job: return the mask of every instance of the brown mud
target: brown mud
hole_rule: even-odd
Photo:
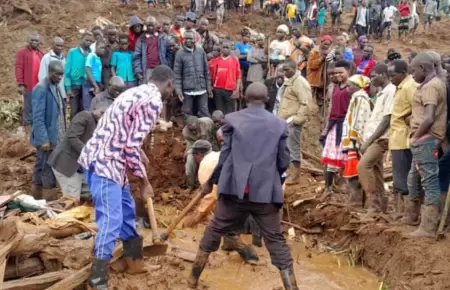
[[[305,289],[376,289],[373,276],[356,272],[338,273],[339,278],[323,274],[320,269],[314,269],[315,259],[324,250],[343,254],[341,262],[326,260],[325,265],[337,264],[325,271],[334,274],[348,259],[369,269],[389,285],[389,289],[439,290],[450,289],[449,269],[450,259],[450,243],[448,239],[437,241],[426,239],[410,239],[403,236],[413,228],[396,226],[379,220],[374,222],[362,222],[358,213],[344,207],[331,205],[317,209],[318,202],[314,200],[289,209],[284,218],[306,229],[320,229],[323,233],[316,235],[304,235],[301,230],[296,233],[308,250],[299,251],[293,246],[296,257],[299,280],[305,285]],[[125,33],[129,17],[136,14],[143,19],[148,15],[171,17],[177,12],[185,9],[186,4],[175,3],[176,11],[162,8],[154,9],[139,1],[125,7],[115,0],[92,1],[84,0],[31,0],[5,0],[0,3],[0,37],[2,41],[0,74],[2,78],[0,85],[0,99],[22,100],[16,89],[14,74],[15,52],[24,45],[29,31],[40,31],[43,43],[42,50],[47,51],[54,36],[60,36],[65,39],[67,48],[75,46],[80,38],[79,29],[90,29],[98,16],[102,16],[119,25]],[[155,190],[158,220],[161,226],[167,226],[177,213],[192,197],[183,194],[184,173],[184,141],[178,129],[167,133],[156,133],[154,148],[150,150],[150,142],[146,141],[145,150],[150,159],[149,178]],[[202,279],[202,289],[277,289],[281,285],[276,271],[269,265],[255,268],[241,264],[239,258],[219,252],[215,254]],[[8,194],[18,189],[29,191],[35,156],[20,160],[19,158],[34,150],[25,138],[14,137],[8,132],[1,132],[0,147],[0,194]],[[171,256],[147,259],[147,265],[152,267],[151,274],[132,276],[120,273],[112,273],[111,280],[112,289],[185,289],[184,282],[189,264]],[[411,51],[432,49],[442,53],[450,53],[448,32],[450,28],[450,21],[444,20],[434,24],[433,35],[418,35],[413,44],[400,41],[394,36],[392,42],[374,43],[377,60],[383,60],[389,47],[398,50],[404,57]],[[280,20],[254,13],[250,15],[231,15],[220,34],[228,34],[238,40],[240,30],[245,26],[263,32],[271,39]],[[304,151],[320,157],[320,146],[318,140],[322,125],[320,116],[315,116],[306,126],[302,136]],[[286,198],[289,202],[314,195],[318,180],[305,173],[299,186],[287,187]],[[335,284],[308,284],[308,277],[313,273],[327,282],[342,281]],[[183,244],[189,239],[191,250],[195,250],[199,235],[186,235]],[[342,29],[346,29],[353,15],[347,14],[343,17]],[[221,275],[221,267],[235,270],[235,274]],[[219,282],[225,278],[229,281],[243,283],[239,287]],[[138,181],[131,179],[134,195],[139,189]],[[260,283],[258,288],[247,286],[248,279]],[[268,259],[267,252],[258,250],[264,259]],[[75,269],[81,266],[68,263],[67,267]],[[312,164],[319,166],[315,161],[307,159]],[[316,247],[319,252],[309,250]],[[357,275],[362,275],[363,279],[357,279]]]

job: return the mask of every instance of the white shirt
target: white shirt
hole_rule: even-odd
[[[397,12],[397,8],[391,5],[392,6],[386,7],[383,11],[383,16],[384,14],[383,22],[391,22],[393,21],[393,17],[396,12]]]
[[[357,25],[359,25],[365,27],[367,26],[366,22],[366,18],[367,8],[361,6],[359,11],[361,12],[358,14]]]
[[[382,121],[384,117],[392,114],[393,102],[396,90],[396,86],[391,83],[382,90],[377,94],[374,108],[370,116],[369,120],[368,120],[364,129],[363,140],[367,141],[376,130],[379,125]],[[382,139],[387,139],[388,137],[389,130],[385,130],[387,131],[379,138]]]

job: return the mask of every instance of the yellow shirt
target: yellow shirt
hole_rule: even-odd
[[[297,6],[294,4],[291,3],[287,5],[287,16],[289,19],[296,18]]]
[[[406,118],[410,116],[412,112],[412,104],[414,95],[417,89],[418,85],[414,80],[410,74],[397,86],[397,90],[394,98],[392,111],[390,125],[389,148],[391,150],[400,150],[409,149],[409,140],[410,130],[409,126],[406,122]]]

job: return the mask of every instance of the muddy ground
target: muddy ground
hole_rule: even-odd
[[[450,289],[450,283],[448,266],[450,262],[450,243],[447,239],[438,242],[426,239],[411,240],[403,235],[413,228],[390,225],[384,219],[373,222],[362,222],[358,212],[338,205],[329,205],[317,209],[318,201],[312,200],[295,207],[291,206],[284,218],[304,228],[296,233],[300,237],[304,230],[308,232],[319,230],[321,234],[308,235],[303,241],[307,247],[344,253],[379,276],[381,281],[386,281],[390,289],[404,289],[431,290]],[[175,12],[168,9],[153,9],[141,2],[125,7],[115,0],[92,1],[84,0],[42,0],[38,1],[6,0],[0,4],[0,38],[2,42],[0,53],[0,74],[3,78],[0,84],[0,99],[22,100],[16,89],[14,74],[14,56],[16,51],[25,44],[27,34],[35,30],[41,32],[44,51],[49,48],[52,37],[59,36],[64,38],[68,47],[73,47],[78,42],[80,29],[89,29],[98,16],[102,16],[120,25],[125,32],[129,16],[136,14],[144,18],[148,15],[161,16],[172,16]],[[192,198],[183,194],[184,144],[179,129],[166,133],[156,133],[153,151],[147,141],[145,148],[150,160],[149,178],[155,189],[160,226],[167,226],[171,218]],[[33,150],[28,141],[3,131],[0,143],[0,194],[8,194],[19,188],[29,192],[34,158],[19,159]],[[190,265],[174,257],[162,257],[148,260],[147,265],[161,265],[161,269],[154,269],[151,275],[133,277],[122,274],[113,274],[111,279],[115,289],[182,289],[186,268]],[[436,24],[430,36],[419,35],[413,44],[395,39],[389,43],[374,43],[376,57],[380,60],[384,58],[387,50],[393,47],[404,55],[414,50],[434,49],[442,53],[450,53],[448,45],[450,22],[445,20]],[[251,15],[232,15],[221,34],[229,34],[237,39],[240,29],[245,25],[271,36],[275,27],[281,21],[256,13]],[[321,155],[318,140],[321,127],[321,118],[317,116],[306,125],[302,138],[305,151],[316,156]],[[320,185],[317,178],[305,173],[302,183],[295,187],[288,187],[286,194],[289,204],[295,200],[311,197]],[[343,18],[342,28],[346,28],[352,16],[347,14]],[[262,267],[254,271],[262,275],[271,269]],[[134,193],[138,190],[137,183],[131,179]],[[186,5],[175,4],[176,9],[182,11]],[[319,167],[317,161],[307,158],[309,163]]]

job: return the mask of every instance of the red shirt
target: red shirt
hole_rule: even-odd
[[[137,39],[138,38],[134,32],[130,30],[128,35],[129,45],[129,50],[133,51],[134,52]]]
[[[410,9],[408,5],[409,4],[405,4],[401,3],[403,4],[399,4],[399,9],[401,18],[402,17],[406,17],[410,15]]]
[[[181,44],[183,43],[183,39],[181,31],[181,28],[177,28],[174,26],[172,26],[169,31],[169,34],[173,34],[177,36],[178,37]]]
[[[241,74],[239,62],[237,58],[231,55],[225,58],[221,56],[217,57],[214,82],[213,83],[213,88],[223,89],[227,90],[232,91],[236,90],[237,86],[237,80],[241,78]]]
[[[347,90],[347,86],[346,86],[342,88],[338,85],[334,88],[332,96],[330,116],[329,119],[332,120],[336,120],[340,119],[345,118],[350,103],[351,97],[351,96]]]
[[[158,45],[158,36],[151,36],[147,38],[146,37],[147,51],[147,63],[146,68],[148,69],[152,69],[157,67],[160,63]]]
[[[212,83],[214,82],[216,75],[215,76],[216,71],[217,61],[219,57],[215,57],[208,61],[208,66]]]
[[[40,66],[41,59],[40,54],[40,52],[36,50],[32,50],[32,88],[34,88],[38,83],[39,82],[38,77]]]

